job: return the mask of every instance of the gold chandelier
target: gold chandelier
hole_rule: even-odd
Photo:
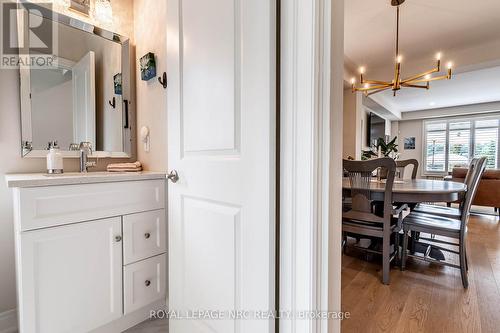
[[[436,57],[437,63],[436,67],[428,71],[402,79],[401,76],[401,68],[402,56],[399,52],[399,26],[400,10],[399,6],[404,3],[405,0],[391,0],[391,5],[396,7],[397,15],[395,50],[396,51],[394,77],[392,81],[366,80],[364,79],[365,67],[360,67],[359,69],[361,86],[357,87],[355,78],[350,79],[353,93],[357,91],[363,92],[367,96],[389,89],[393,89],[393,95],[396,96],[396,92],[403,87],[414,88],[429,89],[431,81],[443,80],[444,79],[451,79],[452,75],[452,62],[447,63],[447,75],[433,76],[432,73],[439,73],[441,70],[441,53],[437,53]]]

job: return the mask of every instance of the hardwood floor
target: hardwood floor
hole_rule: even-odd
[[[363,260],[363,255],[356,256],[355,250],[347,250],[355,256],[344,255],[342,265],[342,310],[350,313],[350,318],[342,321],[342,332],[436,332],[440,333],[477,332],[489,333],[500,332],[500,227],[499,218],[495,216],[477,216],[470,217],[468,237],[469,269],[469,288],[464,290],[461,283],[460,270],[409,259],[406,271],[401,272],[397,266],[391,269],[391,282],[389,286],[381,285],[381,264],[376,258],[371,263]]]
[[[125,331],[124,333],[168,333],[168,320],[164,319],[158,319],[154,320],[148,320],[137,325]]]

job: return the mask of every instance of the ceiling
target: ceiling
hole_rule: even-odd
[[[500,52],[500,0],[483,0],[479,1],[463,0],[407,0],[401,7],[400,36],[400,52],[403,56],[402,71],[403,77],[430,69],[435,65],[434,55],[438,52],[443,52],[443,65],[448,61],[454,61],[457,75],[451,81],[433,82],[429,91],[406,89],[395,98],[389,92],[373,95],[374,99],[384,107],[404,112],[424,109],[476,103],[480,101],[489,101],[500,100],[500,88],[494,77],[499,78]],[[359,66],[366,66],[366,79],[391,80],[393,71],[395,23],[396,19],[395,8],[390,5],[390,0],[347,0],[345,4],[345,45],[346,69],[353,74]],[[493,68],[488,71],[483,68]]]
[[[391,90],[372,95],[371,98],[381,105],[390,110],[395,110],[401,112],[405,112],[447,107],[480,103],[491,102],[500,100],[500,67],[495,67],[491,68],[455,74],[450,82],[449,80],[431,82],[431,87],[429,90],[421,89],[403,89],[398,92],[396,97],[394,97]]]

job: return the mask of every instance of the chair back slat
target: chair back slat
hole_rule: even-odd
[[[414,166],[413,167],[411,179],[416,179],[418,169],[419,165],[418,161],[415,159],[409,159],[405,160],[402,160],[396,161],[396,167],[397,169],[396,174],[396,178],[400,180],[404,179],[404,172],[406,167],[410,165]]]
[[[470,163],[464,180],[464,184],[466,184],[467,189],[471,187],[471,182],[473,177],[474,171],[480,159],[481,158],[473,158]],[[464,206],[465,202],[465,195],[466,194],[462,195],[460,200],[459,207],[460,211],[463,211]]]
[[[347,212],[344,213],[344,218],[352,219],[356,219],[361,221],[372,222],[390,223],[392,207],[392,192],[394,181],[396,165],[393,159],[389,158],[380,158],[375,160],[361,161],[343,160],[343,166],[349,179],[351,187],[352,208]],[[387,174],[387,178],[384,184],[384,212],[382,217],[375,214],[372,196],[372,175],[378,168],[382,168],[386,170]]]
[[[466,225],[467,225],[473,200],[479,186],[479,183],[486,167],[486,157],[483,157],[475,159],[471,162],[472,167],[471,168],[472,171],[468,172],[466,184],[467,186],[465,197],[462,205],[461,206],[461,230],[465,230]]]

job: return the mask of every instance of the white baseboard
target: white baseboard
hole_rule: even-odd
[[[13,309],[0,313],[0,333],[18,333],[17,313],[16,309]]]

